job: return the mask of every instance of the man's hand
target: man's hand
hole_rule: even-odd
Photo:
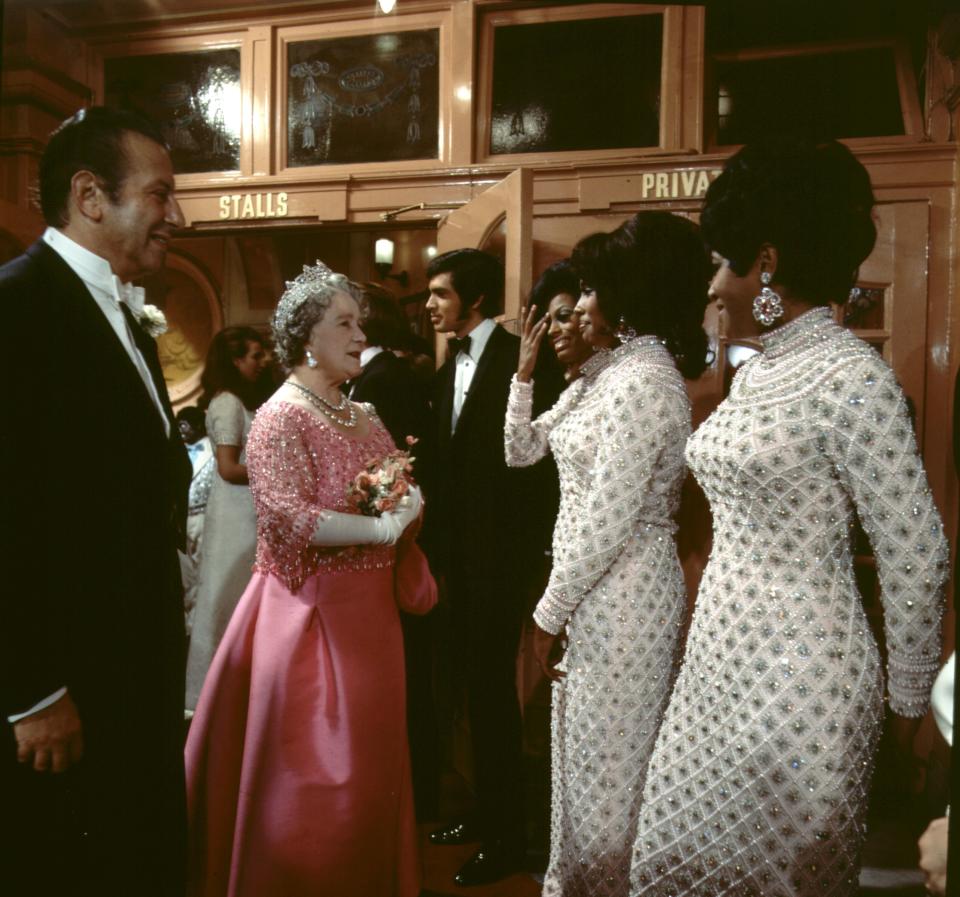
[[[936,895],[946,895],[947,854],[948,832],[948,817],[942,817],[932,821],[918,841],[919,855],[919,866],[926,876],[926,888],[928,893]]]
[[[75,705],[69,695],[66,694],[53,704],[13,724],[17,747],[17,758],[20,763],[31,763],[35,771],[61,773],[82,759],[83,741],[81,721]]]

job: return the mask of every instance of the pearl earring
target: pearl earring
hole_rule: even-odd
[[[318,362],[309,349],[305,353],[307,366],[312,369],[318,367]]]

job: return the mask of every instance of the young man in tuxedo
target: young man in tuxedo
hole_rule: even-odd
[[[48,230],[22,255],[0,269],[0,305],[12,338],[7,345],[8,370],[21,373],[5,379],[2,401],[6,417],[0,457],[7,477],[0,549],[6,580],[0,600],[0,696],[3,724],[0,764],[1,891],[11,897],[49,895],[60,897],[167,897],[184,894],[185,804],[182,753],[184,666],[183,606],[177,549],[183,542],[190,464],[173,417],[154,341],[142,326],[144,293],[129,282],[161,270],[172,233],[185,222],[175,198],[172,162],[155,125],[132,113],[93,107],[78,113],[55,130],[40,162],[40,199]]]
[[[428,267],[430,295],[426,305],[435,331],[449,335],[447,360],[436,376],[433,403],[437,421],[436,489],[425,519],[425,537],[432,564],[445,581],[450,606],[452,650],[465,691],[473,752],[477,814],[431,834],[433,844],[481,843],[479,849],[456,874],[456,884],[471,885],[494,881],[521,868],[525,849],[521,718],[516,683],[516,659],[523,619],[533,590],[539,587],[556,512],[557,490],[555,471],[550,463],[526,469],[508,469],[504,457],[504,424],[510,381],[517,368],[520,341],[493,320],[502,308],[504,272],[496,258],[475,249],[460,249],[435,257]],[[541,376],[537,381],[537,410],[551,406],[559,392],[563,380]]]

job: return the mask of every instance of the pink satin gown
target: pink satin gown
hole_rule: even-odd
[[[409,540],[399,547],[365,546],[334,550],[308,544],[321,509],[346,511],[346,486],[368,461],[394,449],[390,436],[376,417],[366,439],[349,438],[298,406],[274,399],[257,414],[247,445],[248,468],[257,510],[258,542],[254,575],[235,611],[205,681],[186,746],[190,849],[190,895],[201,897],[416,897],[421,887],[406,734],[403,646],[397,608],[424,614],[436,602],[436,588],[418,548]]]

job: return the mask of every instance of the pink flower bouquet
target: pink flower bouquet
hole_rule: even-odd
[[[412,484],[412,462],[415,460],[408,451],[394,450],[381,458],[371,460],[347,488],[348,503],[351,508],[366,516],[379,516],[386,512],[396,510],[400,502],[408,493]],[[406,436],[407,446],[413,446],[417,440],[411,436]]]

